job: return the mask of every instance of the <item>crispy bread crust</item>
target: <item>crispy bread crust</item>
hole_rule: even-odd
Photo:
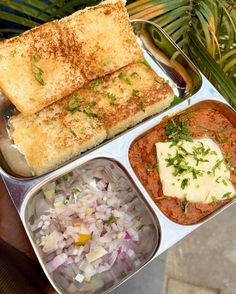
[[[90,81],[99,77],[113,72],[120,68],[138,60],[142,55],[142,51],[137,43],[129,22],[128,15],[122,0],[105,1],[98,5],[75,13],[70,16],[60,20],[48,23],[30,30],[18,37],[7,40],[0,43],[0,87],[5,95],[9,98],[19,111],[26,115],[35,113],[56,101],[68,95]],[[36,56],[40,59],[34,64],[43,71],[42,77],[45,85],[41,85],[35,78],[33,71],[36,71],[35,67],[32,68],[32,57]]]
[[[129,65],[122,69],[101,79],[90,82],[87,86],[31,116],[16,115],[9,120],[12,127],[12,137],[19,150],[25,157],[29,165],[37,175],[42,174],[62,164],[78,155],[82,152],[97,145],[106,139],[114,136],[150,116],[163,110],[169,106],[173,100],[174,94],[170,86],[155,74],[154,71],[142,64],[137,63]]]

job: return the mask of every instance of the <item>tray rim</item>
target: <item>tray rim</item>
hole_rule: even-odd
[[[158,253],[160,246],[162,242],[162,229],[158,218],[152,208],[148,203],[146,199],[142,193],[137,186],[135,182],[129,174],[124,166],[118,161],[114,159],[103,157],[94,157],[77,166],[76,168],[81,168],[85,165],[92,161],[102,160],[111,162],[116,165],[117,165],[119,169],[123,172],[129,181],[136,191],[139,199],[145,208],[148,212],[155,228],[156,235],[157,239],[157,244],[156,244],[147,260],[136,269],[125,277],[121,279],[121,281],[115,285],[101,293],[105,294],[115,289],[125,282],[139,271],[149,263]],[[55,175],[51,178],[47,180],[37,183],[30,191],[26,193],[24,200],[23,200],[21,209],[19,213],[22,222],[27,235],[33,248],[39,262],[44,272],[51,284],[57,291],[59,293],[63,294],[63,292],[59,289],[51,276],[48,272],[46,268],[45,263],[40,255],[39,250],[34,240],[33,236],[31,236],[29,227],[27,224],[26,208],[31,198],[34,197],[37,192],[47,183],[63,176],[63,174],[59,175]]]

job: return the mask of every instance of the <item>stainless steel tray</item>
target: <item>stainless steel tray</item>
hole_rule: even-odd
[[[201,225],[234,203],[232,202],[211,215],[200,223],[193,225],[180,225],[173,222],[163,215],[137,178],[129,162],[128,152],[133,140],[160,122],[163,117],[167,115],[174,115],[175,113],[203,102],[225,110],[225,116],[231,114],[236,115],[234,111],[225,100],[210,83],[196,68],[191,62],[166,34],[161,28],[151,22],[139,20],[133,20],[132,24],[139,43],[143,48],[145,57],[151,66],[158,74],[166,79],[170,80],[176,94],[186,99],[182,102],[156,115],[124,133],[92,150],[51,172],[42,176],[33,178],[27,178],[14,174],[7,164],[3,155],[0,156],[0,172],[10,195],[19,213],[34,248],[38,254],[29,233],[27,224],[25,220],[25,211],[27,204],[36,191],[46,183],[69,172],[93,159],[103,159],[112,160],[122,166],[124,170],[134,182],[137,188],[141,193],[143,200],[158,220],[161,237],[159,246],[155,253],[144,266],[167,249]],[[2,115],[0,133],[4,133],[5,119],[7,114],[5,110],[9,108],[9,102],[5,99],[0,107]]]

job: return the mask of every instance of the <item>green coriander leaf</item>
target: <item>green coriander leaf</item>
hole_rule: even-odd
[[[42,75],[39,71],[38,73],[34,73],[35,78],[40,84],[44,86],[45,84],[44,79],[43,81]]]
[[[181,184],[181,188],[184,189],[189,185],[189,178],[186,178],[182,180]]]
[[[72,188],[71,192],[74,194],[80,193],[82,191],[76,187],[75,187],[73,188]]]
[[[112,60],[109,58],[104,59],[102,62],[103,67],[104,66],[108,65],[112,63]]]
[[[33,63],[37,63],[40,59],[40,57],[36,55],[33,55],[32,57],[32,61]]]
[[[132,96],[134,96],[138,97],[140,93],[140,91],[139,90],[133,89],[132,94]]]
[[[189,204],[189,200],[188,202],[187,197],[185,197],[181,202],[181,208],[185,215],[186,213],[187,215],[187,209]]]
[[[131,85],[133,84],[131,80],[130,80],[125,72],[121,72],[118,76],[118,78],[126,83],[126,84]]]
[[[86,108],[89,109],[93,108],[96,104],[96,103],[97,102],[93,101],[89,103],[88,104]]]
[[[143,58],[138,61],[138,62],[144,65],[148,68],[152,68],[151,67],[145,58]]]
[[[231,198],[231,196],[232,192],[228,192],[226,193],[221,197],[223,198],[227,198],[229,201]]]
[[[131,44],[132,44],[132,40],[130,39],[126,39],[126,43]]]
[[[187,121],[183,121],[179,116],[175,119],[177,120],[170,119],[167,124],[165,129],[165,133],[168,139],[168,140],[173,142],[173,145],[176,145],[178,142],[183,140],[192,142],[193,140],[192,136],[189,131],[189,122]]]
[[[174,106],[184,101],[185,100],[175,95],[173,101],[171,103],[170,107]]]
[[[84,113],[89,117],[97,118],[101,118],[102,116],[102,115],[92,112],[87,112],[84,108],[83,113]]]
[[[133,78],[137,77],[141,77],[140,76],[137,72],[133,72],[130,76]]]
[[[225,127],[223,128],[217,132],[217,134],[221,134],[227,131],[228,129],[229,128]]]
[[[218,200],[215,196],[211,196],[212,201],[216,203]]]
[[[112,223],[116,222],[117,218],[112,215],[108,220],[103,221],[103,224],[111,225]]]
[[[71,128],[70,130],[71,134],[75,137],[77,137],[77,135]]]
[[[145,112],[145,107],[144,102],[141,98],[140,102],[140,106],[142,111]]]
[[[216,169],[220,169],[220,165],[222,164],[223,160],[221,160],[217,159],[215,164],[212,169],[214,176],[215,174]]]
[[[147,171],[150,172],[154,171],[153,170],[153,167],[150,165],[147,166]]]
[[[114,102],[115,100],[116,102],[116,97],[113,93],[109,93],[108,91],[107,95],[108,99],[109,99]]]

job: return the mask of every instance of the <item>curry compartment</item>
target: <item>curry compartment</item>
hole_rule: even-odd
[[[147,67],[150,67],[172,87],[175,95],[174,103],[177,104],[194,95],[199,92],[202,86],[202,78],[200,73],[186,56],[176,45],[161,28],[152,22],[140,20],[133,20],[131,23],[138,42],[143,50],[145,59],[144,62]],[[0,173],[15,179],[25,180],[30,179],[37,178],[33,173],[26,160],[11,138],[12,128],[9,124],[9,118],[15,113],[17,113],[14,107],[7,98],[0,94],[0,169]],[[105,144],[109,144],[112,139],[107,139],[104,143],[100,144],[96,147],[79,155],[49,171],[49,172],[66,165],[79,157],[80,158]],[[69,134],[73,137],[75,133],[69,130]],[[143,120],[147,115],[143,112]],[[99,143],[103,140],[99,137]],[[37,152],[38,156],[41,158],[40,153]],[[31,153],[35,154],[34,148]],[[133,129],[139,126],[138,125],[133,127]],[[107,138],[111,137],[108,133]],[[100,131],[99,127],[96,132]],[[158,116],[157,112],[154,116]],[[47,128],[47,124],[43,126]],[[79,145],[83,145],[81,141]],[[120,135],[124,133],[123,131]]]
[[[123,167],[117,162],[109,159],[101,158],[94,158],[65,174],[52,178],[45,183],[39,185],[26,195],[20,212],[23,223],[34,250],[48,278],[55,289],[60,293],[95,293],[107,293],[114,289],[147,263],[156,253],[160,243],[161,235],[159,222],[155,214]],[[73,188],[76,183],[80,186],[82,195],[89,186],[93,189],[94,194],[96,182],[100,190],[96,193],[103,193],[104,197],[108,197],[110,188],[113,194],[110,199],[112,204],[116,196],[119,200],[120,206],[116,208],[118,212],[126,205],[130,215],[140,223],[138,234],[138,239],[134,240],[129,238],[125,239],[129,234],[122,236],[123,240],[122,246],[127,246],[128,242],[134,242],[130,243],[132,248],[130,258],[127,254],[128,260],[123,256],[120,258],[118,254],[116,260],[110,269],[101,273],[97,273],[88,281],[78,282],[75,278],[77,269],[79,272],[79,265],[81,261],[77,260],[78,264],[60,266],[51,274],[47,264],[54,253],[44,253],[38,237],[40,234],[40,229],[35,228],[39,222],[39,217],[43,214],[49,214],[48,207],[52,207],[49,201],[52,195],[52,185],[54,190],[53,193],[60,193],[60,189],[65,189],[66,186]],[[107,181],[104,186],[104,182],[99,182],[102,176]],[[45,193],[45,189],[49,189],[50,193]],[[114,191],[118,191],[115,196]],[[71,254],[70,258],[74,257]],[[60,207],[67,207],[63,205]],[[146,236],[141,234],[147,234]]]
[[[222,101],[206,99],[207,100],[197,101],[191,105],[186,105],[183,109],[179,108],[176,113],[170,112],[160,120],[156,121],[151,128],[145,130],[145,132],[139,133],[129,147],[129,164],[136,178],[144,188],[148,197],[152,198],[161,214],[170,221],[182,225],[191,225],[201,223],[235,202],[236,166],[236,113],[232,107]],[[195,202],[188,201],[187,196],[182,200],[175,197],[165,196],[163,192],[163,178],[161,179],[155,144],[159,142],[166,142],[167,136],[165,129],[169,122],[171,122],[179,116],[182,120],[186,119],[191,136],[198,139],[207,138],[215,143],[220,147],[222,155],[222,160],[218,160],[219,164],[223,162],[224,170],[228,175],[231,180],[228,184],[221,175],[212,182],[222,183],[223,189],[230,189],[234,192],[223,193],[219,199],[213,196],[207,201],[201,202],[202,200]],[[182,182],[177,182],[178,175],[174,179],[170,184],[174,186],[178,184],[181,188],[180,191],[186,192],[185,187],[182,187]],[[215,171],[218,166],[213,167],[213,173],[216,178]],[[190,182],[197,178],[192,175],[193,179],[188,178]],[[201,159],[203,163],[210,161]],[[193,188],[188,182],[191,188],[190,195]],[[211,193],[212,187],[209,191],[209,196]],[[194,195],[198,192],[194,189]],[[200,188],[205,186],[196,185]],[[167,162],[163,166],[168,166]],[[187,178],[186,173],[184,177]]]

